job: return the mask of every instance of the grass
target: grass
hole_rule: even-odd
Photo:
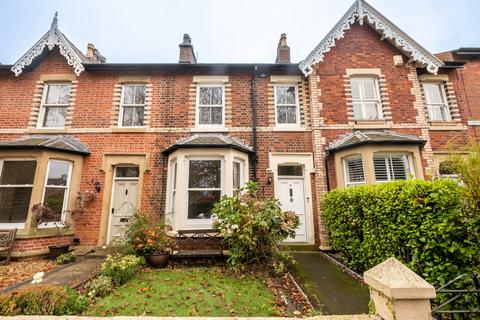
[[[277,316],[281,314],[276,305],[274,297],[269,288],[260,280],[250,275],[242,276],[235,276],[223,273],[218,268],[187,268],[189,269],[163,270],[151,270],[143,272],[126,284],[116,289],[113,294],[97,300],[94,305],[89,308],[87,315],[105,316],[136,316],[140,315],[151,316]]]

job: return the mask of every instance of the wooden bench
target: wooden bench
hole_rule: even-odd
[[[14,230],[0,230],[0,253],[3,254],[6,252],[6,257],[4,260],[0,261],[0,265],[3,264],[7,264],[10,262],[12,249],[13,249],[14,240],[16,235],[17,229],[12,229]]]
[[[223,258],[224,254],[223,239],[219,230],[213,229],[203,229],[201,230],[178,230],[178,231],[175,237],[175,247],[178,249],[172,253],[172,268],[176,260],[181,260],[207,258]]]

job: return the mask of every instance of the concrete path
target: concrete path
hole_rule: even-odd
[[[46,273],[42,281],[42,285],[69,286],[75,286],[93,277],[98,271],[103,260],[100,258],[86,258],[69,265],[55,269],[50,272]],[[7,288],[3,291],[4,293],[13,292],[26,288],[33,285],[30,280],[19,283]]]
[[[368,313],[369,292],[368,287],[351,277],[325,258],[320,252],[291,252],[295,259],[298,263],[296,277],[302,288],[309,297],[313,305],[318,308],[320,305],[324,305],[326,313],[339,315]]]

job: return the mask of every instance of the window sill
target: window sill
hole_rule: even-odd
[[[433,121],[429,123],[430,125],[430,130],[461,130],[465,129],[462,124],[462,123],[455,121]]]
[[[67,128],[33,128],[28,130],[29,133],[67,133]]]
[[[142,133],[147,131],[147,128],[145,127],[111,127],[112,132],[117,133]]]
[[[16,239],[27,239],[34,238],[53,237],[57,235],[57,229],[54,227],[45,227],[41,228],[21,229],[17,229]],[[62,234],[65,236],[69,236],[74,234],[73,228],[69,228],[71,229],[64,233]]]
[[[224,127],[211,127],[205,126],[207,127],[199,127],[191,128],[190,131],[193,132],[228,132],[229,130],[228,128]]]
[[[308,130],[304,127],[296,126],[276,126],[274,127],[273,127],[272,131],[283,132],[290,132],[288,131],[297,132],[303,132]]]

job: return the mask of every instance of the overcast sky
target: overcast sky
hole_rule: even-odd
[[[78,48],[85,52],[87,43],[92,42],[110,62],[178,62],[178,46],[184,33],[189,33],[200,62],[274,62],[279,35],[286,32],[293,63],[302,60],[328,32],[355,0],[185,0],[83,0],[79,1],[65,0],[1,0],[0,11],[0,63],[12,64],[48,30],[55,10],[59,12],[59,28]],[[480,46],[480,0],[369,0],[371,4],[413,38],[433,53],[463,47]]]

